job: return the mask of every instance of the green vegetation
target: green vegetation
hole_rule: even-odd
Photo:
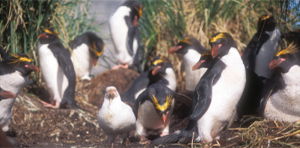
[[[87,17],[87,12],[89,4],[89,1],[73,0],[1,0],[0,3],[0,35],[1,33],[0,42],[0,46],[12,53],[25,53],[34,56],[37,42],[37,37],[43,29],[51,27],[55,29],[59,34],[65,45],[67,45],[68,41],[78,34],[88,30],[95,30],[95,26],[92,24],[92,20]]]

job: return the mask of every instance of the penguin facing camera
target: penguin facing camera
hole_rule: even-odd
[[[52,29],[45,29],[43,33],[38,36],[38,54],[41,71],[44,79],[51,95],[52,100],[50,104],[45,102],[42,103],[47,107],[56,108],[76,108],[77,106],[74,99],[75,97],[76,75],[75,74],[74,68],[69,51],[64,47],[57,35]]]
[[[122,101],[120,96],[117,90],[114,86],[108,86],[110,87],[106,87],[104,99],[104,101],[99,111],[97,116],[99,123],[100,126],[108,136],[108,141],[109,143],[113,143],[116,136],[121,135],[123,136],[123,142],[129,136],[129,132],[135,129],[135,125],[136,119],[135,115],[131,107]]]
[[[0,95],[1,93],[0,108],[0,127],[1,125],[3,131],[6,132],[9,130],[9,127],[12,116],[12,108],[14,104],[16,96],[18,95],[20,91],[27,83],[29,74],[33,71],[38,71],[38,68],[32,64],[32,59],[31,59],[24,55],[10,55],[5,58],[5,60],[1,61],[0,64],[0,86],[1,90]],[[1,56],[3,57],[3,52],[1,52]]]
[[[261,110],[264,117],[271,120],[274,120],[290,122],[295,122],[300,120],[300,108],[299,110],[300,102],[300,87],[299,89],[300,79],[299,75],[300,71],[300,44],[299,40],[300,34],[299,31],[297,37],[290,41],[288,47],[278,52],[272,61],[270,62],[269,67],[275,71],[275,73],[267,83],[264,89],[263,96],[264,96],[261,105]],[[295,33],[294,31],[290,33]]]
[[[193,99],[193,105],[188,126],[182,131],[177,132],[165,137],[162,137],[152,142],[156,144],[175,142],[191,142],[193,136],[195,141],[199,141],[210,142],[218,136],[220,131],[229,126],[235,118],[236,114],[237,105],[243,92],[246,81],[246,77],[245,68],[239,53],[236,47],[235,41],[233,39],[230,34],[222,32],[214,35],[210,40],[212,60],[207,71],[202,77],[196,87]],[[194,136],[195,133],[196,139]]]
[[[183,63],[183,67],[185,74],[185,89],[192,92],[195,88],[198,82],[207,69],[207,68],[204,67],[198,70],[192,70],[192,66],[197,63],[198,59],[200,59],[202,55],[203,54],[207,52],[207,48],[206,50],[197,39],[193,37],[188,37],[183,40],[179,41],[176,46],[171,47],[168,51],[170,52],[168,53],[177,53],[177,54],[182,56]]]
[[[173,110],[175,101],[173,97],[174,92],[167,87],[161,82],[157,82],[157,83],[150,85],[138,98],[135,103],[134,108],[134,112],[137,118],[136,125],[136,134],[141,137],[141,142],[147,142],[147,138],[155,138],[161,136],[168,135],[169,133],[170,120]]]
[[[81,78],[81,80],[91,80],[91,71],[93,67],[97,64],[98,59],[103,53],[104,48],[104,44],[103,40],[94,33],[92,32],[85,32],[77,37],[69,43],[73,51],[71,57],[77,77]]]
[[[143,10],[142,6],[139,1],[133,0],[126,1],[120,6],[117,9],[109,19],[109,26],[112,38],[115,48],[117,55],[117,61],[119,65],[113,67],[114,69],[119,68],[126,68],[131,67],[136,70],[140,72],[142,69],[143,52],[143,48],[139,37],[138,22],[142,14]]]

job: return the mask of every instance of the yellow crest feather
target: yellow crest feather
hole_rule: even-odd
[[[192,44],[189,38],[186,38],[182,40],[179,42],[185,43],[191,45]]]
[[[158,59],[154,61],[153,62],[152,64],[154,65],[157,65],[164,62],[164,60],[162,59]]]
[[[153,95],[152,98],[153,103],[156,109],[160,111],[165,111],[166,110],[171,106],[172,102],[172,97],[171,96],[167,96],[166,99],[166,100],[163,105],[161,105],[159,104],[157,99],[156,96]]]
[[[293,43],[292,43],[288,45],[288,47],[278,52],[277,52],[276,56],[279,56],[287,54],[292,54],[298,52],[296,45]]]
[[[213,43],[219,40],[220,39],[227,37],[225,35],[225,33],[220,33],[215,36],[211,38],[209,42],[212,43]]]
[[[17,58],[15,60],[10,63],[24,62],[32,62],[33,60],[29,58],[20,56],[18,55],[10,55],[15,58]]]
[[[261,21],[269,19],[271,16],[269,15],[263,15],[265,16],[261,16],[260,19]]]
[[[59,33],[49,30],[51,29],[44,29],[44,32],[50,34],[57,35]]]

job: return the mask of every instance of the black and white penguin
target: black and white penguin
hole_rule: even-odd
[[[257,27],[257,31],[245,49],[242,57],[245,65],[246,69],[254,72],[257,76],[261,78],[266,79],[270,78],[272,74],[272,72],[268,67],[269,62],[271,61],[276,53],[279,43],[281,36],[280,30],[276,27],[276,22],[273,16],[268,15],[264,15],[259,18]]]
[[[72,52],[71,57],[77,77],[81,78],[83,80],[91,80],[91,73],[92,67],[96,65],[99,57],[103,54],[104,43],[102,39],[92,32],[85,32],[77,37],[69,43],[73,51]]]
[[[276,22],[273,16],[268,15],[264,15],[259,18],[257,27],[257,31],[245,49],[242,57],[247,71],[247,79],[245,91],[243,95],[242,99],[239,105],[238,112],[240,117],[244,115],[251,114],[257,114],[259,109],[259,105],[262,95],[263,86],[267,79],[271,78],[273,72],[268,68],[268,64],[272,59],[276,53],[279,42],[281,38],[281,34],[278,28],[276,28]]]
[[[16,96],[18,95],[20,91],[27,83],[29,79],[28,77],[31,72],[34,71],[38,71],[38,68],[32,64],[32,59],[31,59],[24,55],[13,55],[6,60],[0,62],[0,86],[2,90],[1,94],[2,92],[8,92],[8,95],[2,97],[6,98],[1,100],[0,101],[0,125],[5,132],[9,130],[9,127],[10,121],[12,117],[12,108],[15,101]]]
[[[264,92],[264,97],[262,103],[262,112],[264,117],[271,120],[276,120],[290,122],[300,121],[300,107],[299,109],[300,103],[300,75],[299,77],[300,69],[300,45],[299,38],[300,40],[300,35],[298,32],[298,36],[293,40],[298,40],[298,43],[293,42],[289,44],[287,48],[277,52],[276,57],[269,63],[270,69],[275,69],[275,73],[271,79],[267,83]]]
[[[134,111],[137,118],[136,125],[136,134],[140,136],[142,140],[146,140],[146,138],[152,138],[154,137],[168,135],[169,133],[170,118],[173,111],[175,99],[173,98],[174,92],[160,82],[156,83],[151,85],[140,95],[139,96],[135,103],[134,107]]]
[[[142,15],[142,6],[138,1],[134,0],[129,0],[120,5],[110,18],[109,23],[110,30],[113,42],[115,46],[115,49],[117,53],[117,57],[118,63],[122,65],[123,66],[116,66],[115,68],[121,67],[126,68],[131,66],[139,71],[141,70],[141,66],[143,55],[143,51],[141,43],[139,37],[138,22],[140,18]]]
[[[174,69],[173,69],[171,64],[167,60],[157,56],[152,61],[148,70],[140,74],[140,76],[133,81],[129,88],[122,96],[123,101],[125,101],[133,105],[135,101],[141,93],[147,89],[147,87],[159,81],[163,81],[164,84],[170,89],[174,91],[175,91],[177,83],[176,82],[176,78]]]
[[[108,86],[110,87],[106,87],[106,93],[105,91],[104,101],[98,113],[98,119],[100,126],[109,137],[108,139],[109,143],[112,143],[117,135],[121,135],[125,136],[124,139],[128,136],[130,131],[131,131],[136,128],[135,127],[136,118],[134,113],[131,107],[122,101],[120,96],[117,90],[114,86]]]
[[[190,116],[190,121],[188,127],[184,130],[156,140],[154,144],[174,142],[190,142],[194,132],[198,135],[195,140],[198,141],[210,142],[218,136],[219,132],[227,126],[230,126],[236,115],[237,105],[243,92],[246,81],[246,74],[244,65],[238,50],[237,50],[235,42],[231,36],[227,33],[222,32],[214,35],[210,40],[210,44],[212,47],[211,54],[213,58],[210,64],[210,66],[197,85],[194,94],[192,112]],[[183,140],[187,137],[190,138],[189,141]]]
[[[73,64],[71,58],[69,51],[64,47],[57,35],[53,30],[49,29],[45,29],[43,33],[38,36],[39,39],[38,50],[39,61],[41,69],[42,74],[51,95],[52,99],[51,105],[44,102],[45,107],[60,108],[70,108],[77,107],[74,99],[75,95],[76,77]]]
[[[201,54],[203,54],[207,51],[196,38],[192,37],[188,37],[183,40],[179,41],[179,43],[175,46],[174,46],[169,49],[169,53],[176,53],[182,56],[183,63],[183,67],[185,74],[185,89],[189,91],[194,91],[195,88],[198,82],[207,69],[207,68],[204,67],[198,70],[192,70],[192,66],[197,63],[200,58],[201,58]]]

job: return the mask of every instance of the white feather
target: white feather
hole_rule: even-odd
[[[188,49],[188,52],[183,56],[183,60],[185,76],[185,84],[186,90],[193,91],[194,91],[196,86],[200,79],[207,69],[208,68],[202,68],[193,71],[192,68],[198,61],[201,57],[201,54],[193,49]]]
[[[16,71],[16,72],[8,74],[1,75],[0,78],[0,87],[4,90],[9,91],[17,95],[21,89],[25,84],[25,80],[24,78],[19,71]],[[12,118],[12,108],[15,101],[15,98],[8,98],[10,99],[5,99],[0,101],[0,126],[1,126],[3,131],[8,131],[11,118]]]
[[[90,58],[89,47],[85,44],[81,44],[81,45],[75,48],[72,53],[71,59],[73,63],[77,78],[78,77],[83,78],[90,75],[90,73],[92,66],[90,62]]]
[[[116,11],[110,18],[109,23],[112,39],[116,48],[115,48],[117,52],[117,60],[122,63],[128,63],[130,66],[133,62],[133,57],[128,53],[127,44],[128,31],[128,27],[125,21],[125,16],[129,16],[131,10],[129,9],[131,8],[124,6],[120,6]]]
[[[270,78],[271,76],[271,71],[268,66],[268,65],[273,58],[277,50],[278,44],[278,40],[279,42],[281,34],[278,28],[273,31],[268,33],[270,36],[269,40],[266,41],[262,46],[259,52],[256,57],[255,69],[255,73],[259,76],[267,78]]]
[[[116,94],[116,97],[110,101],[105,95],[103,104],[98,113],[98,120],[101,128],[108,134],[118,133],[123,132],[127,132],[133,129],[134,128],[136,119],[134,114],[132,108],[121,100],[120,96],[115,87],[107,87],[106,91],[107,90],[111,89],[115,90]]]
[[[212,132],[213,128],[221,128],[219,127],[213,127],[219,124],[226,121],[230,122],[235,115],[236,106],[241,96],[245,86],[246,78],[245,69],[239,53],[236,49],[232,47],[229,51],[227,55],[223,56],[221,59],[226,65],[226,67],[223,71],[218,81],[213,85],[212,90],[212,94],[211,103],[208,109],[204,115],[198,120],[198,132],[201,138],[206,141],[213,141]]]
[[[164,77],[169,83],[167,86],[168,88],[174,91],[176,90],[177,83],[176,80],[176,75],[173,69],[171,68],[166,68],[166,73]]]
[[[276,92],[268,99],[264,112],[265,117],[269,119],[276,120],[284,121],[293,122],[300,120],[300,107],[299,109],[300,103],[300,77],[299,72],[300,74],[300,67],[297,65],[295,65],[291,67],[287,73],[282,73],[282,75],[284,82],[286,86],[285,88]]]

